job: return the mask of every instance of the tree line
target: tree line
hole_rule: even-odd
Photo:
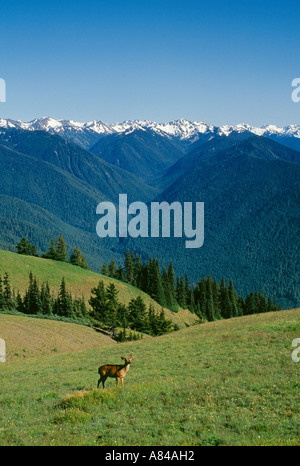
[[[138,288],[148,294],[160,305],[174,312],[178,311],[179,307],[186,308],[197,315],[202,320],[214,320],[271,311],[279,310],[281,306],[276,304],[276,299],[272,300],[270,296],[266,297],[263,291],[259,292],[256,290],[249,293],[244,299],[235,289],[231,278],[227,284],[223,276],[220,284],[215,278],[203,276],[197,284],[190,284],[189,278],[187,274],[176,277],[172,263],[160,265],[155,255],[144,263],[139,255],[127,250],[124,257],[124,266],[117,266],[115,258],[108,264],[104,263],[100,270],[102,275],[117,279]],[[89,268],[79,248],[75,247],[69,259],[66,244],[61,233],[55,243],[52,238],[48,251],[40,257],[71,263],[84,268]],[[16,245],[17,253],[37,256],[36,247],[29,242],[25,237]]]
[[[272,300],[270,296],[266,297],[263,291],[259,292],[256,290],[247,295],[245,299],[235,291],[232,278],[227,285],[223,276],[219,284],[215,278],[203,276],[201,280],[196,284],[191,285],[188,275],[176,277],[171,260],[167,268],[165,264],[161,267],[157,258],[148,259],[144,265],[139,255],[127,250],[124,259],[124,267],[117,267],[114,259],[108,264],[104,264],[100,270],[102,274],[125,282],[137,287],[148,294],[162,306],[176,312],[180,307],[187,308],[201,319],[211,321],[219,319],[279,310],[281,306],[276,304],[276,299]]]
[[[69,262],[74,265],[78,266],[85,269],[89,268],[87,263],[82,253],[78,247],[74,248],[69,260],[68,259],[68,252],[66,244],[64,239],[61,233],[60,233],[56,241],[56,242],[52,239],[50,243],[49,247],[46,253],[41,256],[42,258],[65,262]],[[35,245],[31,244],[27,238],[23,237],[20,241],[16,246],[16,250],[18,254],[28,255],[32,256],[39,257],[37,250]]]
[[[16,310],[20,313],[47,317],[56,316],[77,321],[102,328],[107,330],[119,341],[139,338],[140,336],[137,332],[149,334],[153,336],[164,334],[177,329],[170,320],[166,319],[163,308],[158,314],[151,304],[148,309],[141,297],[133,298],[127,306],[119,302],[118,291],[112,282],[106,287],[101,279],[97,287],[93,287],[88,302],[91,307],[90,312],[87,308],[84,297],[74,299],[68,290],[64,278],[62,278],[58,293],[55,295],[50,289],[48,282],[43,282],[40,287],[36,277],[30,271],[29,276],[29,284],[23,297],[12,288],[8,274],[4,273],[3,280],[0,274],[0,312],[4,312]]]

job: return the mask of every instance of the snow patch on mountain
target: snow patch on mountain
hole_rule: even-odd
[[[265,125],[261,127],[256,127],[243,123],[235,125],[224,125],[219,127],[207,124],[202,121],[191,121],[184,119],[175,120],[165,123],[159,123],[147,120],[129,120],[121,123],[107,124],[99,120],[95,120],[84,123],[71,120],[59,120],[49,117],[44,117],[39,119],[35,119],[30,122],[0,118],[0,128],[7,129],[20,129],[32,131],[42,130],[53,134],[57,134],[70,139],[76,137],[80,139],[81,135],[85,137],[85,144],[89,136],[103,136],[118,133],[123,133],[128,134],[136,130],[151,130],[166,137],[195,142],[202,134],[221,135],[229,136],[233,132],[241,133],[247,131],[259,136],[271,136],[273,135],[300,138],[300,125],[293,124],[282,128],[275,125]]]

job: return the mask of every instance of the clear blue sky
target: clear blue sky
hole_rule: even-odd
[[[0,12],[0,77],[5,79],[7,88],[7,103],[0,103],[0,117],[29,121],[37,117],[47,116],[84,121],[98,119],[109,123],[131,119],[146,119],[164,122],[180,118],[203,121],[217,125],[244,122],[259,126],[268,123],[283,125],[294,123],[300,124],[300,105],[291,101],[291,81],[300,75],[300,46],[299,1],[255,0],[223,1],[171,0],[126,1],[92,0],[7,1],[2,0]]]

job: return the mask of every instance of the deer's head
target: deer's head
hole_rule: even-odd
[[[123,359],[126,365],[131,364],[131,363],[133,359],[135,357],[131,354],[129,358],[126,358],[123,356],[120,358]]]

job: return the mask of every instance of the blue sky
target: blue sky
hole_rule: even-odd
[[[300,124],[300,103],[291,102],[292,79],[300,76],[300,49],[299,2],[270,0],[210,1],[178,0],[102,1],[4,1],[0,10],[0,77],[6,80],[7,92],[7,103],[0,103],[0,117],[27,121],[44,116],[85,121],[96,119],[109,123],[131,119],[145,119],[165,122],[180,118],[203,121],[217,125],[244,122],[258,126],[269,123],[285,126],[294,123]]]

